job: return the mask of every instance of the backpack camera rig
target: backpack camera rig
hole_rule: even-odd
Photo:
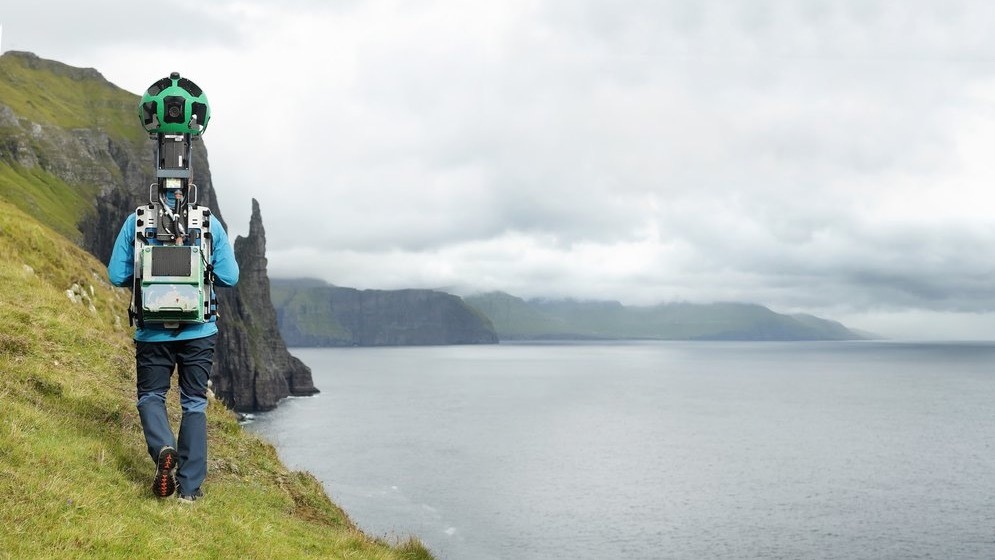
[[[209,321],[217,314],[213,289],[211,213],[207,207],[197,205],[197,187],[192,181],[192,141],[199,140],[211,116],[206,97],[198,86],[175,72],[150,86],[139,105],[139,115],[146,130],[155,141],[156,182],[149,186],[149,203],[135,210],[134,266],[133,302],[129,314],[132,323],[142,328],[148,323],[162,324],[167,328],[177,328],[183,323],[201,323]]]

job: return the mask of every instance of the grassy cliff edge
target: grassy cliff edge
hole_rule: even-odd
[[[214,401],[209,410],[210,459],[204,499],[191,507],[172,499],[155,500],[148,489],[154,464],[148,459],[134,402],[133,347],[123,314],[129,294],[106,283],[104,266],[69,240],[0,198],[0,366],[0,528],[0,558],[69,557],[137,558],[181,557],[216,558],[330,558],[427,559],[432,557],[417,540],[390,542],[363,534],[327,496],[319,482],[308,473],[292,472],[281,464],[272,446],[241,429],[232,413]],[[177,390],[170,392],[174,426],[178,424]]]

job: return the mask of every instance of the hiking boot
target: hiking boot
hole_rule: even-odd
[[[203,491],[199,489],[191,494],[187,494],[179,493],[178,498],[180,503],[188,504],[192,504],[199,499],[204,496]]]
[[[176,489],[175,472],[177,464],[177,451],[172,447],[168,446],[164,446],[160,451],[156,465],[156,471],[153,482],[152,487],[153,494],[161,499],[172,495]]]

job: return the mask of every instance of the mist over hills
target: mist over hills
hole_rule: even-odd
[[[809,315],[788,315],[777,313],[761,305],[745,303],[716,303],[710,304],[670,303],[651,306],[626,306],[616,301],[582,301],[567,299],[524,299],[502,292],[492,292],[460,298],[437,290],[360,290],[329,285],[319,279],[272,279],[271,291],[281,334],[290,346],[396,345],[409,344],[468,344],[523,340],[611,340],[634,339],[659,340],[861,340],[869,337],[837,322]]]
[[[271,279],[270,291],[281,335],[289,346],[388,346],[411,345],[490,344],[499,342],[490,320],[456,296],[433,290],[414,289],[396,290],[363,290],[334,286],[318,281],[305,279],[285,280]]]

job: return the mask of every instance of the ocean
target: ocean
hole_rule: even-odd
[[[390,539],[418,536],[440,560],[663,559],[992,559],[995,550],[995,343],[860,342],[684,342],[542,343],[432,347],[292,349],[312,370],[320,396],[284,400],[275,411],[257,415],[246,427],[272,442],[288,467],[312,472],[363,531]]]

